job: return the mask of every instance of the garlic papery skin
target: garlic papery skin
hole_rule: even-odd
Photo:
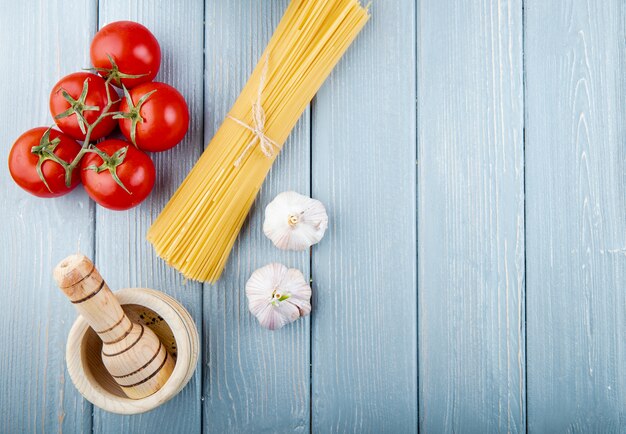
[[[311,288],[300,271],[296,269],[289,269],[281,263],[271,263],[255,271],[249,279],[246,285],[246,294],[250,311],[258,320],[261,326],[273,330],[279,329],[285,325],[311,313]]]
[[[263,228],[265,234],[278,249],[302,251],[319,242],[323,237],[328,225],[328,217],[324,205],[319,201],[292,191],[288,191],[279,194],[265,209],[265,218]]]

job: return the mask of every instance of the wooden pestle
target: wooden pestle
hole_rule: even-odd
[[[102,352],[102,360],[107,370],[129,398],[138,399],[151,395],[161,388],[170,376],[174,367],[174,361],[156,335],[149,327],[133,322],[127,317],[117,299],[108,287],[93,263],[81,253],[67,257],[58,264],[53,273],[58,285],[91,327],[103,341]]]

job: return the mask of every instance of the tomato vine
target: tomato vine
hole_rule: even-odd
[[[124,160],[125,150],[121,155],[109,156],[99,151],[91,141],[92,132],[102,120],[109,116],[119,116],[130,115],[119,111],[108,111],[122,99],[113,99],[110,83],[123,78],[137,78],[143,75],[132,75],[121,73],[111,58],[112,69],[108,70],[97,68],[99,72],[108,72],[105,83],[107,102],[97,119],[91,123],[87,121],[82,112],[100,110],[100,107],[87,105],[85,102],[88,94],[88,79],[84,80],[81,94],[76,100],[66,90],[61,89],[63,98],[69,103],[70,107],[65,111],[57,115],[54,119],[59,119],[73,115],[77,116],[80,129],[86,134],[81,149],[74,159],[70,162],[65,161],[53,153],[59,139],[49,141],[51,126],[42,138],[39,146],[33,147],[31,151],[40,157],[37,167],[37,172],[44,185],[51,191],[41,169],[41,165],[48,160],[54,161],[62,166],[65,172],[65,183],[68,188],[71,184],[72,174],[77,168],[86,153],[95,152],[103,159],[103,165],[99,167],[91,166],[85,169],[101,171],[104,166],[109,170],[114,180],[127,192],[129,191],[116,174],[116,169]]]

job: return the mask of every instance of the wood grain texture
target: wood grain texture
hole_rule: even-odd
[[[415,8],[414,1],[374,2],[371,19],[318,94],[312,106],[313,148],[312,195],[326,204],[329,215],[329,228],[323,241],[313,248],[312,389],[312,432],[394,433],[415,432],[417,428],[416,239],[415,183],[416,178],[415,87]]]
[[[145,1],[99,0],[99,25],[127,18],[144,24],[153,32],[161,45],[162,61],[156,80],[165,82],[177,88],[187,100],[191,116],[190,129],[185,139],[171,151],[150,154],[156,166],[157,182],[151,196],[138,207],[126,212],[115,212],[98,207],[96,211],[97,220],[96,235],[96,264],[112,290],[140,286],[161,290],[177,299],[190,311],[200,330],[202,326],[202,287],[198,283],[184,282],[183,277],[158,258],[145,238],[147,229],[200,155],[203,144],[203,4],[196,1]],[[197,372],[181,394],[162,406],[146,414],[129,417],[94,410],[94,432],[131,432],[135,433],[174,432],[199,432],[201,428],[201,363]]]
[[[419,137],[418,224],[420,429],[424,432],[525,432],[524,237],[522,2],[518,0],[501,1],[487,0],[454,4],[432,0],[422,0],[418,15],[418,119]]]
[[[527,117],[527,245],[528,423],[530,432],[607,433],[626,433],[626,221],[624,217],[626,206],[626,78],[626,3],[621,0],[608,0],[600,3],[579,1],[547,2],[527,0],[525,24]]]
[[[54,199],[39,199],[20,189],[12,180],[5,165],[11,145],[20,134],[33,127],[51,125],[53,121],[48,110],[49,91],[60,77],[88,65],[88,41],[95,28],[95,1],[57,1],[9,2],[2,0],[0,4],[0,70],[5,78],[0,88],[0,96],[5,103],[0,108],[3,125],[0,129],[0,152],[3,168],[0,178],[0,207],[3,223],[0,235],[3,251],[0,255],[0,297],[4,313],[0,316],[0,340],[3,350],[0,354],[0,432],[87,431],[91,429],[90,406],[73,387],[65,368],[65,341],[77,313],[52,280],[52,270],[58,261],[79,247],[88,254],[93,254],[93,209],[86,195],[79,189],[65,197]]]
[[[254,270],[272,262],[280,262],[289,267],[299,268],[308,279],[310,257],[308,252],[284,252],[276,249],[262,231],[265,206],[279,193],[286,190],[294,190],[302,194],[309,194],[310,166],[310,113],[306,110],[269,174],[236,243],[222,277],[216,285],[205,285],[204,302],[204,431],[217,433],[238,432],[309,432],[309,318],[304,318],[277,331],[263,329],[249,311],[245,294],[245,283]],[[260,2],[248,0],[228,1],[206,0],[206,11],[205,144],[209,141],[225,117],[247,80],[288,4],[287,0]]]
[[[371,20],[304,115],[266,181],[218,285],[188,283],[156,257],[144,234],[220,125],[264,49],[289,0],[259,1],[37,0],[26,2],[0,1],[0,71],[5,72],[0,98],[12,104],[0,106],[0,153],[5,159],[14,140],[28,128],[50,124],[48,92],[59,77],[89,65],[89,43],[98,25],[120,19],[138,20],[153,30],[164,51],[158,79],[176,86],[188,101],[192,117],[190,133],[180,147],[154,156],[158,177],[154,193],[144,205],[124,213],[96,208],[80,187],[65,198],[39,200],[18,189],[6,170],[0,178],[0,212],[3,218],[0,290],[4,311],[0,323],[0,433],[8,432],[217,432],[402,432],[620,433],[626,431],[626,150],[626,3],[622,0],[591,1],[483,0],[456,3],[424,0],[373,1]],[[170,293],[191,312],[202,335],[202,363],[183,393],[156,410],[139,416],[120,416],[94,409],[78,395],[65,369],[65,342],[76,313],[53,282],[51,268],[78,247],[95,261],[111,289],[143,285]],[[276,332],[263,330],[248,310],[244,287],[252,271],[275,260],[313,277],[313,314]],[[264,208],[277,193],[291,189],[323,200],[331,220],[325,239],[309,253],[282,253],[261,233]]]

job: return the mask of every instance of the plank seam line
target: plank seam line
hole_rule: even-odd
[[[204,319],[205,301],[205,294],[206,284],[200,285],[201,297],[201,307],[199,316],[200,320],[201,345],[200,346],[199,362],[197,368],[199,370],[200,388],[200,409],[199,413],[200,421],[200,433],[204,433],[204,415],[205,407],[203,404],[205,389],[205,382],[204,367],[205,359],[204,355],[205,335],[205,323]],[[201,95],[202,101],[202,123],[200,127],[201,147],[202,145],[201,154],[204,149],[206,114],[206,60],[206,25],[207,9],[206,0],[203,3],[202,28],[202,91]]]
[[[419,368],[420,364],[419,353],[419,243],[419,187],[418,183],[419,179],[419,112],[418,59],[419,52],[418,45],[418,20],[419,6],[421,2],[417,1],[413,3],[414,10],[413,19],[414,63],[413,77],[414,81],[414,106],[415,150],[414,194],[415,240],[415,274],[414,278],[415,288],[415,363],[416,410],[417,412],[416,421],[416,433],[419,434],[420,430],[420,381]]]
[[[528,434],[528,357],[527,312],[527,247],[526,243],[527,221],[526,188],[526,118],[527,114],[526,93],[526,55],[525,51],[526,33],[526,13],[525,6],[526,0],[521,0],[521,4],[522,38],[521,42],[522,58],[522,127],[522,165],[523,169],[522,173],[523,179],[522,183],[524,227],[523,231],[524,245],[524,266],[523,285],[522,289],[523,293],[523,310],[522,308],[523,319],[520,318],[520,322],[523,326],[524,352],[524,373],[523,377],[524,383],[523,387],[524,395],[521,400],[520,404],[523,410],[521,416],[523,417],[524,431]]]
[[[309,433],[313,434],[313,350],[313,316],[311,315],[309,322]],[[314,197],[313,192],[313,111],[315,99],[315,95],[309,105],[309,191],[310,197]],[[309,277],[311,286],[313,286],[313,259],[314,249],[309,249]]]
[[[92,252],[93,264],[97,263],[97,256],[96,258],[97,249],[96,245],[97,241],[97,207],[95,206],[95,202],[90,200],[89,202],[90,206],[93,211],[92,228]],[[88,402],[90,425],[90,430],[91,434],[95,434],[95,415],[94,415],[96,407],[92,403]],[[95,30],[94,34],[99,30],[100,24],[100,0],[95,0]]]
[[[204,345],[209,343],[205,339],[204,310],[204,294],[206,287],[206,283],[203,283],[200,287],[200,343],[201,341],[199,358],[200,362],[196,368],[199,370],[200,380],[200,433],[204,433],[204,407],[203,403],[204,395]],[[204,128],[207,122],[206,115],[207,111],[206,102],[206,32],[206,0],[202,2],[202,124],[200,127],[200,132],[202,151],[204,150],[205,133]]]

